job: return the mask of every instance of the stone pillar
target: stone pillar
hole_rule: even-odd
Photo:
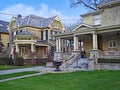
[[[56,62],[62,61],[62,57],[61,44],[61,39],[60,38],[56,40],[56,52],[54,54],[54,61],[58,61]]]
[[[15,44],[16,50],[16,52],[19,52],[19,48],[17,43]]]
[[[97,50],[98,49],[97,40],[97,34],[93,33],[93,50]]]

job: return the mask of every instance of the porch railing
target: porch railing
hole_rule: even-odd
[[[100,51],[99,54],[99,58],[120,58],[120,51]]]

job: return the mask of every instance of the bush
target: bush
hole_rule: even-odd
[[[0,65],[12,65],[13,63],[12,59],[7,57],[1,57],[0,60]]]
[[[99,58],[98,61],[98,63],[120,63],[120,59],[109,59]]]
[[[15,61],[14,65],[19,66],[23,66],[24,64],[24,59],[21,57],[17,57]]]

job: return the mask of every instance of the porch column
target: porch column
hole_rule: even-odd
[[[68,48],[69,52],[71,52],[71,41],[69,39],[69,43]]]
[[[61,39],[59,37],[58,42],[58,47],[59,45],[58,50],[59,51],[61,51]]]
[[[97,34],[95,33],[93,33],[93,50],[97,50],[98,49],[97,40]]]
[[[16,48],[16,52],[19,52],[18,44],[16,42],[15,46]]]
[[[34,52],[34,47],[32,43],[31,46],[31,52]]]
[[[74,50],[78,50],[78,37],[74,36]]]
[[[58,43],[58,39],[56,39],[56,51],[58,51],[58,46],[59,48]]]

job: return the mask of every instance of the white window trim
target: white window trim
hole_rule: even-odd
[[[109,42],[109,48],[116,48],[117,46],[117,41],[115,40],[110,40]],[[113,46],[113,42],[115,42],[115,46]],[[110,44],[110,43],[112,43],[112,47]]]
[[[98,14],[96,15],[94,15],[94,25],[100,25],[101,24],[100,19],[100,15]]]

